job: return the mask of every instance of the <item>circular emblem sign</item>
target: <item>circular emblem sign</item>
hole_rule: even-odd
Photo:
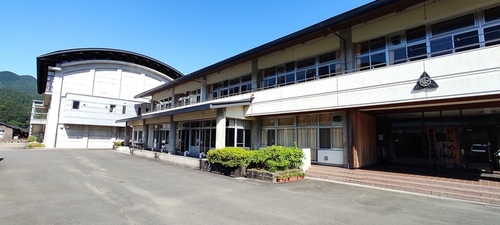
[[[328,161],[328,156],[324,156],[324,161]]]
[[[419,81],[419,85],[425,88],[426,87],[430,86],[432,83],[432,81],[430,77],[421,77]]]

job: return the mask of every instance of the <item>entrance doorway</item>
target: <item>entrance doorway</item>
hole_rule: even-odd
[[[422,167],[447,168],[462,169],[480,171],[487,171],[500,170],[495,153],[500,149],[500,108],[476,108],[472,109],[461,109],[437,111],[426,111],[377,114],[377,143],[379,162],[393,164]]]

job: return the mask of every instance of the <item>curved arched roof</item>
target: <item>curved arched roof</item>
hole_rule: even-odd
[[[55,67],[60,63],[89,60],[114,60],[132,63],[144,66],[164,74],[175,80],[184,76],[181,72],[170,66],[160,61],[150,57],[136,53],[122,50],[103,48],[81,48],[77,49],[70,49],[57,51],[42,55],[37,57],[37,73],[38,93],[42,95],[45,91],[49,66]]]

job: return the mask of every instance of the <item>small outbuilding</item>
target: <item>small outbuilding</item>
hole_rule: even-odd
[[[29,131],[25,129],[12,125],[2,122],[0,122],[0,142],[9,142],[16,141],[21,139],[25,139],[28,137]]]

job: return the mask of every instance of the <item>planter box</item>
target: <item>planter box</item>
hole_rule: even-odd
[[[301,170],[299,169],[290,170],[286,171],[279,171],[274,173],[266,171],[259,170],[253,169],[247,169],[247,178],[260,180],[268,182],[277,183],[289,182],[294,181],[301,180],[304,178],[302,177],[290,177],[278,178],[280,177],[284,174],[301,172]]]
[[[246,177],[247,175],[246,170],[247,172],[246,167],[243,167],[231,168],[218,165],[213,165],[209,163],[207,159],[202,159],[200,162],[200,169],[204,171],[213,172],[235,177]]]

